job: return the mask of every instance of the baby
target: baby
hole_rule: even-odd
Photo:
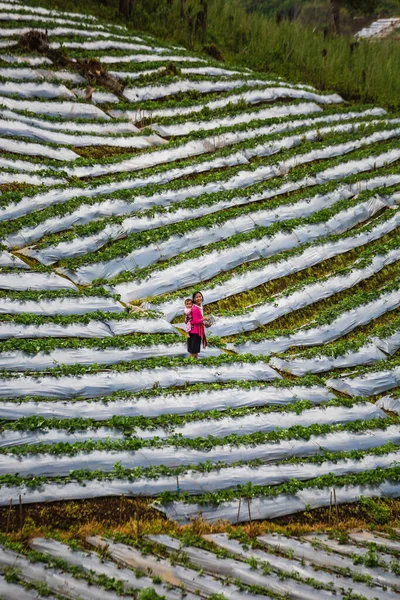
[[[193,302],[191,298],[187,298],[185,301],[185,307],[184,311],[185,315],[185,328],[187,336],[188,338],[192,327],[191,321],[192,319],[192,310]]]

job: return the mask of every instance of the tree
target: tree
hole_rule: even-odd
[[[131,15],[133,3],[133,0],[119,0],[119,13],[124,15],[124,16],[128,18]]]
[[[331,35],[340,35],[340,14],[341,0],[330,0],[331,12],[331,18],[330,23]]]
[[[185,17],[185,0],[180,0],[180,15],[181,19],[184,19]]]

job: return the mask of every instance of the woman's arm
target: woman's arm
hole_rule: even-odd
[[[200,309],[195,305],[192,309],[192,319],[191,321],[192,325],[199,325],[203,324],[203,317]]]

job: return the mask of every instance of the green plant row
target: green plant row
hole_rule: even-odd
[[[97,312],[89,312],[81,315],[79,314],[59,315],[45,316],[26,312],[14,315],[0,314],[0,323],[12,323],[24,325],[37,325],[54,324],[66,326],[75,323],[87,324],[91,321],[134,321],[143,319],[148,320],[152,320],[160,318],[160,314],[154,311],[120,312],[122,313],[95,311]]]
[[[184,338],[177,333],[175,334],[152,333],[150,334],[139,334],[123,336],[115,336],[104,338],[86,338],[82,339],[68,338],[34,338],[30,339],[18,338],[10,338],[0,342],[0,357],[2,352],[10,352],[19,351],[27,354],[34,355],[40,352],[49,353],[54,350],[66,349],[89,349],[104,350],[113,348],[116,349],[128,349],[136,346],[141,347],[146,347],[156,345],[162,345],[167,347],[175,343],[183,342]],[[214,342],[213,337],[209,341]],[[219,340],[214,340],[217,344]]]
[[[287,297],[312,285],[319,284],[323,284],[333,278],[346,275],[365,268],[370,265],[377,256],[388,254],[390,251],[400,247],[400,232],[392,232],[382,244],[379,239],[371,248],[369,243],[364,250],[361,249],[357,259],[345,267],[333,271],[328,275],[322,278],[314,277],[305,277],[301,282],[286,288],[282,293],[277,296],[265,296],[264,300],[256,305],[256,307],[269,304],[274,304],[279,296],[283,297]],[[230,311],[219,311],[218,315],[229,316],[242,315],[247,314],[253,311],[255,307],[254,305],[247,307]],[[379,190],[375,191],[379,194]],[[363,279],[361,283],[367,279]]]
[[[0,534],[0,541],[3,546],[14,552],[25,557],[31,562],[35,564],[41,564],[45,568],[53,568],[62,572],[67,573],[76,579],[85,581],[91,586],[99,586],[99,598],[102,590],[112,590],[122,597],[137,597],[138,590],[128,587],[119,579],[111,578],[104,574],[99,575],[91,570],[87,570],[80,566],[71,564],[65,560],[35,550],[27,549],[27,547],[19,542],[11,541],[5,534]],[[24,574],[18,570],[12,569],[5,574],[5,579],[10,583],[17,583],[24,586]],[[27,589],[36,589],[40,595],[48,596],[52,596],[52,591],[45,582],[44,583],[28,584]],[[143,576],[144,573],[132,568],[137,577]],[[60,599],[64,596],[58,596]]]
[[[184,367],[198,365],[196,360],[189,358],[171,358],[166,356],[164,357],[156,357],[139,361],[128,361],[111,366],[95,364],[88,366],[78,364],[70,365],[61,365],[55,368],[46,370],[50,376],[57,377],[72,376],[105,372],[116,372],[139,371],[146,369],[155,369],[159,367],[170,368]],[[269,360],[248,354],[240,356],[227,354],[224,353],[215,357],[208,357],[201,360],[201,367],[215,367],[227,364],[242,364],[267,363]],[[0,378],[12,378],[16,379],[23,377],[23,373],[17,374],[4,370],[0,372]],[[38,372],[29,374],[31,378],[43,378],[43,372]]]
[[[120,463],[116,463],[111,471],[103,471],[99,469],[79,469],[71,470],[67,476],[23,476],[11,474],[0,476],[0,486],[25,486],[30,490],[39,488],[43,485],[51,483],[64,484],[77,482],[83,485],[89,481],[107,481],[120,480],[137,481],[143,478],[156,480],[163,477],[177,477],[192,473],[206,473],[217,472],[221,470],[246,466],[255,469],[266,464],[261,458],[250,461],[239,461],[231,463],[205,461],[199,464],[179,466],[172,468],[162,465],[158,466],[125,468]],[[382,456],[399,451],[400,446],[392,443],[388,443],[380,447],[364,450],[354,450],[346,452],[324,452],[311,457],[299,457],[273,464],[322,464],[328,461],[335,463],[347,459],[360,460],[367,456]]]
[[[368,123],[354,132],[346,133],[333,131],[319,136],[322,141],[320,146],[314,142],[307,142],[297,147],[286,152],[279,153],[279,157],[282,156],[285,158],[299,153],[299,148],[303,150],[325,147],[332,144],[362,139],[368,134],[389,130],[391,129],[389,125],[382,122],[368,127]],[[288,132],[275,135],[264,135],[254,138],[249,138],[228,146],[230,150],[230,154],[237,150],[251,149],[255,147],[272,141],[276,142],[288,136]],[[74,167],[87,166],[119,164],[125,160],[133,158],[137,153],[124,152],[124,153],[100,159],[84,158],[79,158],[74,161]],[[168,142],[168,148],[180,148],[188,142],[192,141],[193,137],[189,135],[185,138],[181,139],[170,139]],[[161,151],[158,146],[141,149],[140,155],[149,155]],[[299,134],[307,130],[301,127],[297,130]],[[289,132],[292,136],[295,130]],[[279,161],[275,156],[275,162]],[[215,158],[214,152],[212,157]],[[168,163],[171,165],[175,163]]]
[[[371,373],[375,373],[381,371],[389,372],[399,368],[400,366],[400,356],[396,356],[390,358],[381,360],[376,362],[369,366],[363,365],[359,365],[351,368],[351,370],[343,370],[339,371],[333,370],[329,372],[329,379],[337,377],[349,379],[357,378],[362,376],[366,376]],[[324,380],[328,379],[328,377],[323,377]]]
[[[176,434],[162,440],[157,437],[146,439],[138,437],[128,437],[117,439],[86,440],[69,444],[63,442],[52,444],[41,443],[33,444],[25,444],[19,447],[1,448],[0,454],[24,456],[47,454],[58,456],[74,456],[82,452],[88,453],[96,451],[125,451],[134,452],[144,448],[165,448],[173,452],[173,448],[184,448],[207,452],[213,448],[229,445],[233,448],[241,446],[254,446],[270,442],[277,443],[288,440],[309,440],[313,437],[338,432],[344,432],[359,433],[377,430],[381,431],[392,425],[400,424],[400,417],[389,417],[367,420],[352,421],[342,424],[331,425],[315,423],[306,427],[299,425],[284,429],[279,429],[265,433],[259,432],[243,435],[234,433],[224,437],[215,437],[211,436],[194,438],[187,438]]]
[[[114,298],[115,300],[119,300],[120,296],[105,289],[98,285],[94,290],[89,287],[88,288],[72,289],[50,290],[26,290],[22,291],[6,290],[0,290],[0,298],[6,298],[10,300],[25,301],[42,301],[66,298],[95,297],[99,297]],[[116,318],[115,314],[112,318]]]
[[[211,243],[202,248],[195,248],[163,262],[157,263],[136,271],[133,273],[129,271],[120,274],[108,281],[111,285],[132,280],[140,281],[146,279],[153,274],[193,259],[216,253],[227,248],[233,248],[242,243],[263,239],[267,239],[281,233],[289,233],[298,227],[308,225],[316,225],[327,221],[340,213],[365,202],[374,195],[375,190],[366,190],[354,198],[340,201],[329,207],[304,218],[297,218],[282,222],[278,222],[266,227],[260,226],[247,232],[236,234],[224,240]],[[102,252],[89,256],[79,257],[59,262],[70,269],[75,269],[84,264],[109,260],[115,257],[127,254],[131,251],[127,240],[120,244],[111,246]],[[104,280],[100,279],[96,283],[104,283]]]
[[[240,216],[254,214],[256,219],[258,211],[278,208],[282,206],[292,205],[301,200],[315,196],[321,186],[286,196],[277,195],[275,198],[252,202],[253,186],[241,190],[235,197],[232,192],[223,194],[219,193],[201,195],[194,203],[192,199],[177,203],[167,210],[147,210],[136,214],[141,217],[150,217],[160,214],[172,214],[182,208],[195,208],[200,205],[215,203],[228,197],[247,198],[248,203],[213,213],[205,216],[178,222],[146,231],[127,235],[123,240],[111,241],[112,245],[90,256],[79,257],[83,264],[88,260],[94,260],[108,252],[115,252],[119,247],[124,246],[124,252],[128,252],[136,248],[152,243],[162,242],[175,235],[183,235],[201,228],[210,228],[221,225]],[[117,217],[98,220],[82,226],[78,226],[65,233],[47,236],[35,246],[39,249],[67,241],[95,234],[112,224],[122,224],[130,214],[123,217]],[[393,192],[399,190],[400,186],[383,187],[374,189],[375,194],[388,191]],[[338,182],[333,182],[324,186],[324,189],[334,190]],[[396,173],[397,167],[392,168],[392,174]],[[260,193],[261,184],[257,188],[257,193]]]
[[[191,198],[175,203],[168,207],[156,206],[136,213],[137,217],[152,217],[158,214],[172,214],[180,209],[190,208],[194,209],[206,205],[212,205],[224,200],[229,200],[233,198],[246,198],[254,194],[258,194],[276,189],[278,196],[282,180],[281,176],[273,178],[242,189],[218,192],[210,194],[203,194],[196,198]],[[104,200],[104,194],[92,197],[78,196],[62,204],[55,204],[10,221],[3,221],[0,225],[0,238],[18,231],[25,227],[34,227],[49,219],[70,214],[84,205],[92,206]],[[95,234],[103,229],[106,225],[114,223],[120,224],[126,216],[95,220],[85,225],[78,225],[65,232],[47,235],[36,246],[41,248],[65,241],[70,241],[78,237]],[[352,160],[369,157],[377,149],[373,148],[354,152],[345,157],[345,161],[341,158],[328,159],[314,164],[309,163],[294,168],[286,180],[295,181],[320,172],[327,168]],[[241,172],[245,168],[241,165],[236,167],[232,167],[220,172],[212,171],[191,177],[189,181],[184,179],[172,181],[168,185],[168,190],[174,191],[190,185],[205,185],[210,182],[223,181]],[[137,189],[131,190],[127,189],[107,194],[110,199],[122,199],[133,204],[137,195],[144,196],[165,191],[165,184],[153,184]],[[301,196],[298,192],[281,194],[285,198],[293,197],[300,199],[310,197],[317,193],[326,193],[337,188],[338,182],[334,181],[304,189]],[[376,172],[362,172],[342,179],[341,183],[348,184],[376,177]],[[398,165],[394,163],[389,167],[379,169],[379,175],[394,174],[398,172]],[[266,159],[260,159],[250,165],[246,165],[246,171],[251,171],[265,164]],[[385,144],[379,148],[383,152],[392,148],[393,144]],[[271,198],[270,207],[275,202]]]
[[[280,124],[289,123],[295,121],[306,121],[315,119],[315,123],[299,125],[297,128],[290,128],[283,133],[285,137],[298,134],[313,127],[322,128],[331,126],[334,127],[335,123],[362,124],[360,131],[365,127],[367,130],[371,127],[378,126],[388,119],[388,115],[363,115],[361,110],[356,111],[351,109],[343,110],[341,106],[341,109],[328,109],[321,112],[293,115],[271,119],[255,119],[251,121],[232,125],[217,126],[211,130],[209,129],[203,130],[200,122],[196,130],[184,136],[179,136],[181,142],[190,140],[221,136],[227,133],[237,133],[250,132],[255,129],[266,127],[276,124]],[[326,118],[333,115],[340,115],[344,117],[342,121],[330,121]],[[360,113],[349,119],[345,118],[346,114],[355,112]],[[390,114],[390,119],[398,117],[398,113]],[[277,139],[282,136],[282,133],[275,133]],[[260,139],[259,135],[256,139]]]
[[[242,275],[252,270],[256,271],[276,262],[287,260],[293,257],[300,255],[311,247],[321,247],[327,244],[354,236],[356,232],[352,229],[341,234],[330,235],[301,246],[275,254],[271,257],[257,260],[253,262],[241,265],[227,273],[223,273],[213,278],[212,281],[202,284],[202,291],[206,293],[207,291],[224,284],[229,288],[229,283],[232,278]],[[189,288],[161,296],[157,296],[151,299],[151,303],[155,306],[176,300],[181,299],[183,295],[191,295],[198,289],[198,285],[195,287]],[[375,217],[365,225],[361,225],[357,230],[357,234],[361,234],[369,231],[393,217],[392,211],[385,211],[382,215]],[[374,249],[375,243],[373,242],[364,247],[364,251],[370,248]],[[384,237],[386,241],[390,241],[391,233]]]
[[[368,123],[362,128],[357,130],[356,135],[354,132],[338,134],[334,132],[324,135],[322,147],[328,146],[330,142],[334,143],[338,143],[356,139],[362,139],[366,134],[388,129],[383,122],[368,127]],[[129,159],[137,154],[125,150],[115,156],[110,156],[100,159],[86,158],[80,157],[74,161],[74,167],[117,164]],[[229,146],[231,154],[236,149],[242,149],[253,148],[258,145],[263,144],[267,144],[270,140],[276,141],[287,136],[287,132],[276,136],[266,135],[255,138],[248,139]],[[168,148],[178,148],[182,146],[193,139],[190,135],[183,139],[168,140]],[[42,163],[49,166],[54,166],[54,162],[58,162],[58,174],[66,176],[68,175],[62,171],[64,165],[69,168],[69,163],[58,161],[50,162],[51,159],[43,159]],[[160,148],[156,146],[140,150],[140,155],[146,155],[159,152]],[[313,149],[319,146],[309,142],[299,147],[306,150],[309,147]],[[293,149],[287,153],[281,153],[285,157],[293,154]],[[298,132],[305,131],[300,126]],[[217,156],[213,153],[213,157]]]
[[[384,339],[400,331],[400,318],[398,316],[388,323],[376,326],[370,331],[368,335],[362,334],[356,334],[349,339],[341,340],[326,344],[322,348],[314,347],[300,352],[291,358],[300,359],[308,359],[324,357],[335,358],[345,355],[352,352],[356,352],[361,348],[372,342],[372,337],[378,337]],[[281,354],[277,356],[284,358],[289,358],[287,355]]]
[[[378,468],[366,471],[362,473],[343,475],[339,476],[333,474],[323,475],[313,479],[305,481],[301,481],[293,479],[283,484],[276,486],[252,486],[251,483],[245,486],[238,486],[238,490],[220,490],[216,492],[209,492],[203,495],[197,496],[191,496],[184,493],[164,492],[160,494],[158,498],[160,503],[167,503],[173,501],[179,501],[187,503],[204,505],[209,504],[218,505],[222,503],[236,500],[244,494],[251,498],[258,497],[275,497],[281,494],[289,495],[293,495],[305,489],[322,489],[328,487],[338,488],[346,486],[378,486],[387,481],[396,484],[400,482],[400,466],[394,466],[388,469]]]
[[[162,108],[180,108],[201,106],[207,102],[224,99],[229,100],[230,97],[242,94],[251,90],[264,89],[263,85],[251,87],[244,85],[233,90],[210,93],[206,95],[194,92],[181,92],[176,94],[172,97],[166,97],[162,103]],[[160,107],[160,102],[156,100],[147,100],[140,103],[140,110],[157,111]],[[134,102],[122,101],[118,107],[124,110],[138,107]],[[328,95],[335,92],[332,90],[325,89],[323,92],[315,92],[323,95]],[[258,78],[258,73],[254,73],[254,78]],[[214,65],[219,66],[219,63],[214,63]],[[152,67],[156,61],[152,61]],[[200,62],[198,66],[203,66]]]
[[[383,286],[377,289],[356,291],[354,288],[350,291],[339,301],[335,300],[335,296],[329,298],[324,302],[325,308],[316,314],[312,321],[301,327],[301,331],[305,331],[323,326],[331,323],[345,313],[379,299],[389,293],[400,289],[400,261],[395,264],[397,276],[394,281]],[[299,329],[283,329],[273,330],[268,327],[268,331],[254,332],[248,332],[234,337],[236,344],[244,343],[250,341],[258,341],[283,336],[288,336],[299,331]]]
[[[122,390],[114,392],[105,397],[98,397],[89,399],[82,397],[76,397],[67,401],[70,403],[84,402],[109,404],[115,401],[126,400],[135,403],[137,400],[145,398],[149,399],[166,398],[173,395],[185,395],[193,393],[215,391],[223,390],[228,388],[232,389],[232,393],[240,392],[240,390],[248,390],[253,388],[276,387],[277,391],[283,388],[295,388],[299,386],[309,387],[321,384],[321,380],[315,375],[309,374],[293,381],[284,379],[278,379],[268,383],[257,381],[240,380],[233,383],[207,383],[185,384],[181,387],[163,388],[145,389],[138,392],[131,392]],[[3,402],[13,402],[17,404],[28,402],[59,402],[57,398],[35,396],[34,398],[28,396],[24,398],[0,398],[0,407]]]
[[[81,181],[77,178],[69,178],[69,183],[56,185],[51,189],[59,190],[71,188],[71,182],[76,189],[95,188],[101,185],[137,179],[137,172],[130,173],[122,172],[108,176],[104,175],[96,179],[96,185],[92,185],[86,181]],[[42,190],[37,186],[32,186],[31,190],[5,192],[0,199],[0,206],[4,207],[11,203],[17,203],[26,197],[33,197],[39,192],[48,191],[45,185]],[[388,142],[377,144],[373,147],[361,148],[350,153],[346,156],[346,160],[364,158],[373,155],[378,147],[383,152],[398,147],[398,140],[393,140]],[[343,156],[332,159],[314,164],[309,163],[293,169],[290,179],[299,179],[309,173],[320,170],[319,165],[327,163],[334,166],[343,162]],[[119,190],[111,196],[119,199],[130,198],[137,194],[151,194],[165,188],[165,184],[150,184],[139,190]],[[167,172],[174,168],[174,163],[168,163],[141,170],[141,178]],[[210,159],[210,154],[190,158],[180,161],[178,166],[183,168],[207,163]],[[216,172],[206,172],[192,178],[192,183],[201,183],[214,182],[216,178]],[[223,181],[243,169],[243,164],[228,170],[222,170],[218,175],[218,180]],[[246,170],[256,169],[262,164],[269,163],[274,157],[253,159],[251,164],[246,166]],[[212,158],[221,158],[232,155],[232,147],[225,147],[212,153]],[[187,186],[187,176],[168,183],[171,190]],[[298,152],[298,147],[285,152],[286,159]],[[302,145],[302,150],[308,149],[313,150],[315,146],[314,142]],[[120,160],[121,154],[115,158],[111,157],[108,161]],[[60,173],[60,164],[57,160],[57,166]],[[272,186],[275,181],[271,179],[270,184]],[[80,196],[76,196],[73,200],[78,200]],[[47,159],[40,159],[41,164]],[[281,181],[280,177],[275,180]]]
[[[35,416],[23,417],[15,421],[7,421],[0,418],[0,431],[11,431],[64,430],[68,432],[84,431],[90,429],[96,430],[103,427],[121,430],[127,436],[136,435],[136,429],[154,430],[161,428],[173,434],[174,427],[186,425],[184,424],[211,420],[216,421],[227,418],[239,418],[254,414],[258,415],[276,413],[294,413],[299,415],[304,411],[317,406],[309,400],[299,400],[286,405],[270,405],[254,407],[227,408],[222,410],[215,409],[203,411],[195,411],[184,414],[165,413],[156,417],[132,416],[133,417],[118,416],[102,421],[90,418],[83,418],[79,417],[66,419],[54,418],[45,418],[39,415]],[[334,406],[346,407],[350,408],[359,404],[365,403],[365,399],[359,398],[338,398],[317,404],[322,409]],[[4,448],[4,452],[8,453],[8,448]]]
[[[286,204],[278,199],[274,202],[265,201],[261,205],[253,204],[227,211],[165,226],[158,229],[131,234],[125,238],[111,243],[104,249],[73,258],[60,260],[58,264],[68,269],[76,269],[84,265],[108,261],[118,257],[125,256],[139,248],[144,248],[150,244],[155,244],[165,242],[174,236],[182,236],[193,231],[220,226],[239,216],[246,215],[254,215],[257,219],[257,211],[275,207]],[[379,189],[363,191],[352,199],[344,199],[307,217],[299,217],[275,222],[268,226],[255,226],[252,230],[234,235],[221,241],[211,243],[189,251],[179,255],[179,258],[166,261],[166,267],[192,258],[196,250],[203,255],[223,248],[235,246],[242,242],[263,237],[270,237],[279,232],[289,232],[302,225],[320,223],[325,221],[335,214],[347,208],[364,202],[369,198],[387,189],[381,188]],[[400,185],[389,189],[389,193],[400,190]],[[155,266],[151,265],[148,272],[158,270]]]

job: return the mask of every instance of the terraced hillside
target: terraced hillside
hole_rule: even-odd
[[[0,257],[0,505],[73,499],[125,495],[157,498],[157,507],[182,524],[199,515],[234,522],[270,518],[331,504],[334,491],[338,503],[353,502],[363,496],[399,496],[400,312],[400,116],[375,107],[348,105],[336,94],[230,67],[82,15],[54,12],[9,0],[0,3],[0,235],[2,246]],[[205,312],[215,315],[209,345],[199,361],[188,359],[182,328],[184,299],[200,288],[205,296]]]
[[[186,533],[172,537],[168,535],[147,535],[139,545],[136,540],[117,535],[114,539],[90,536],[81,544],[68,545],[57,540],[38,538],[31,540],[28,547],[9,542],[0,549],[0,569],[5,573],[0,578],[0,593],[6,600],[32,600],[45,597],[66,599],[94,600],[100,597],[105,600],[116,600],[121,597],[148,599],[195,600],[196,598],[261,600],[266,597],[297,600],[354,599],[391,600],[398,597],[399,585],[398,576],[400,549],[399,537],[394,539],[384,534],[374,535],[365,531],[350,535],[342,544],[324,535],[310,535],[299,538],[292,538],[274,534],[265,534],[250,538],[243,532],[237,530],[231,537],[223,533],[200,536]]]

